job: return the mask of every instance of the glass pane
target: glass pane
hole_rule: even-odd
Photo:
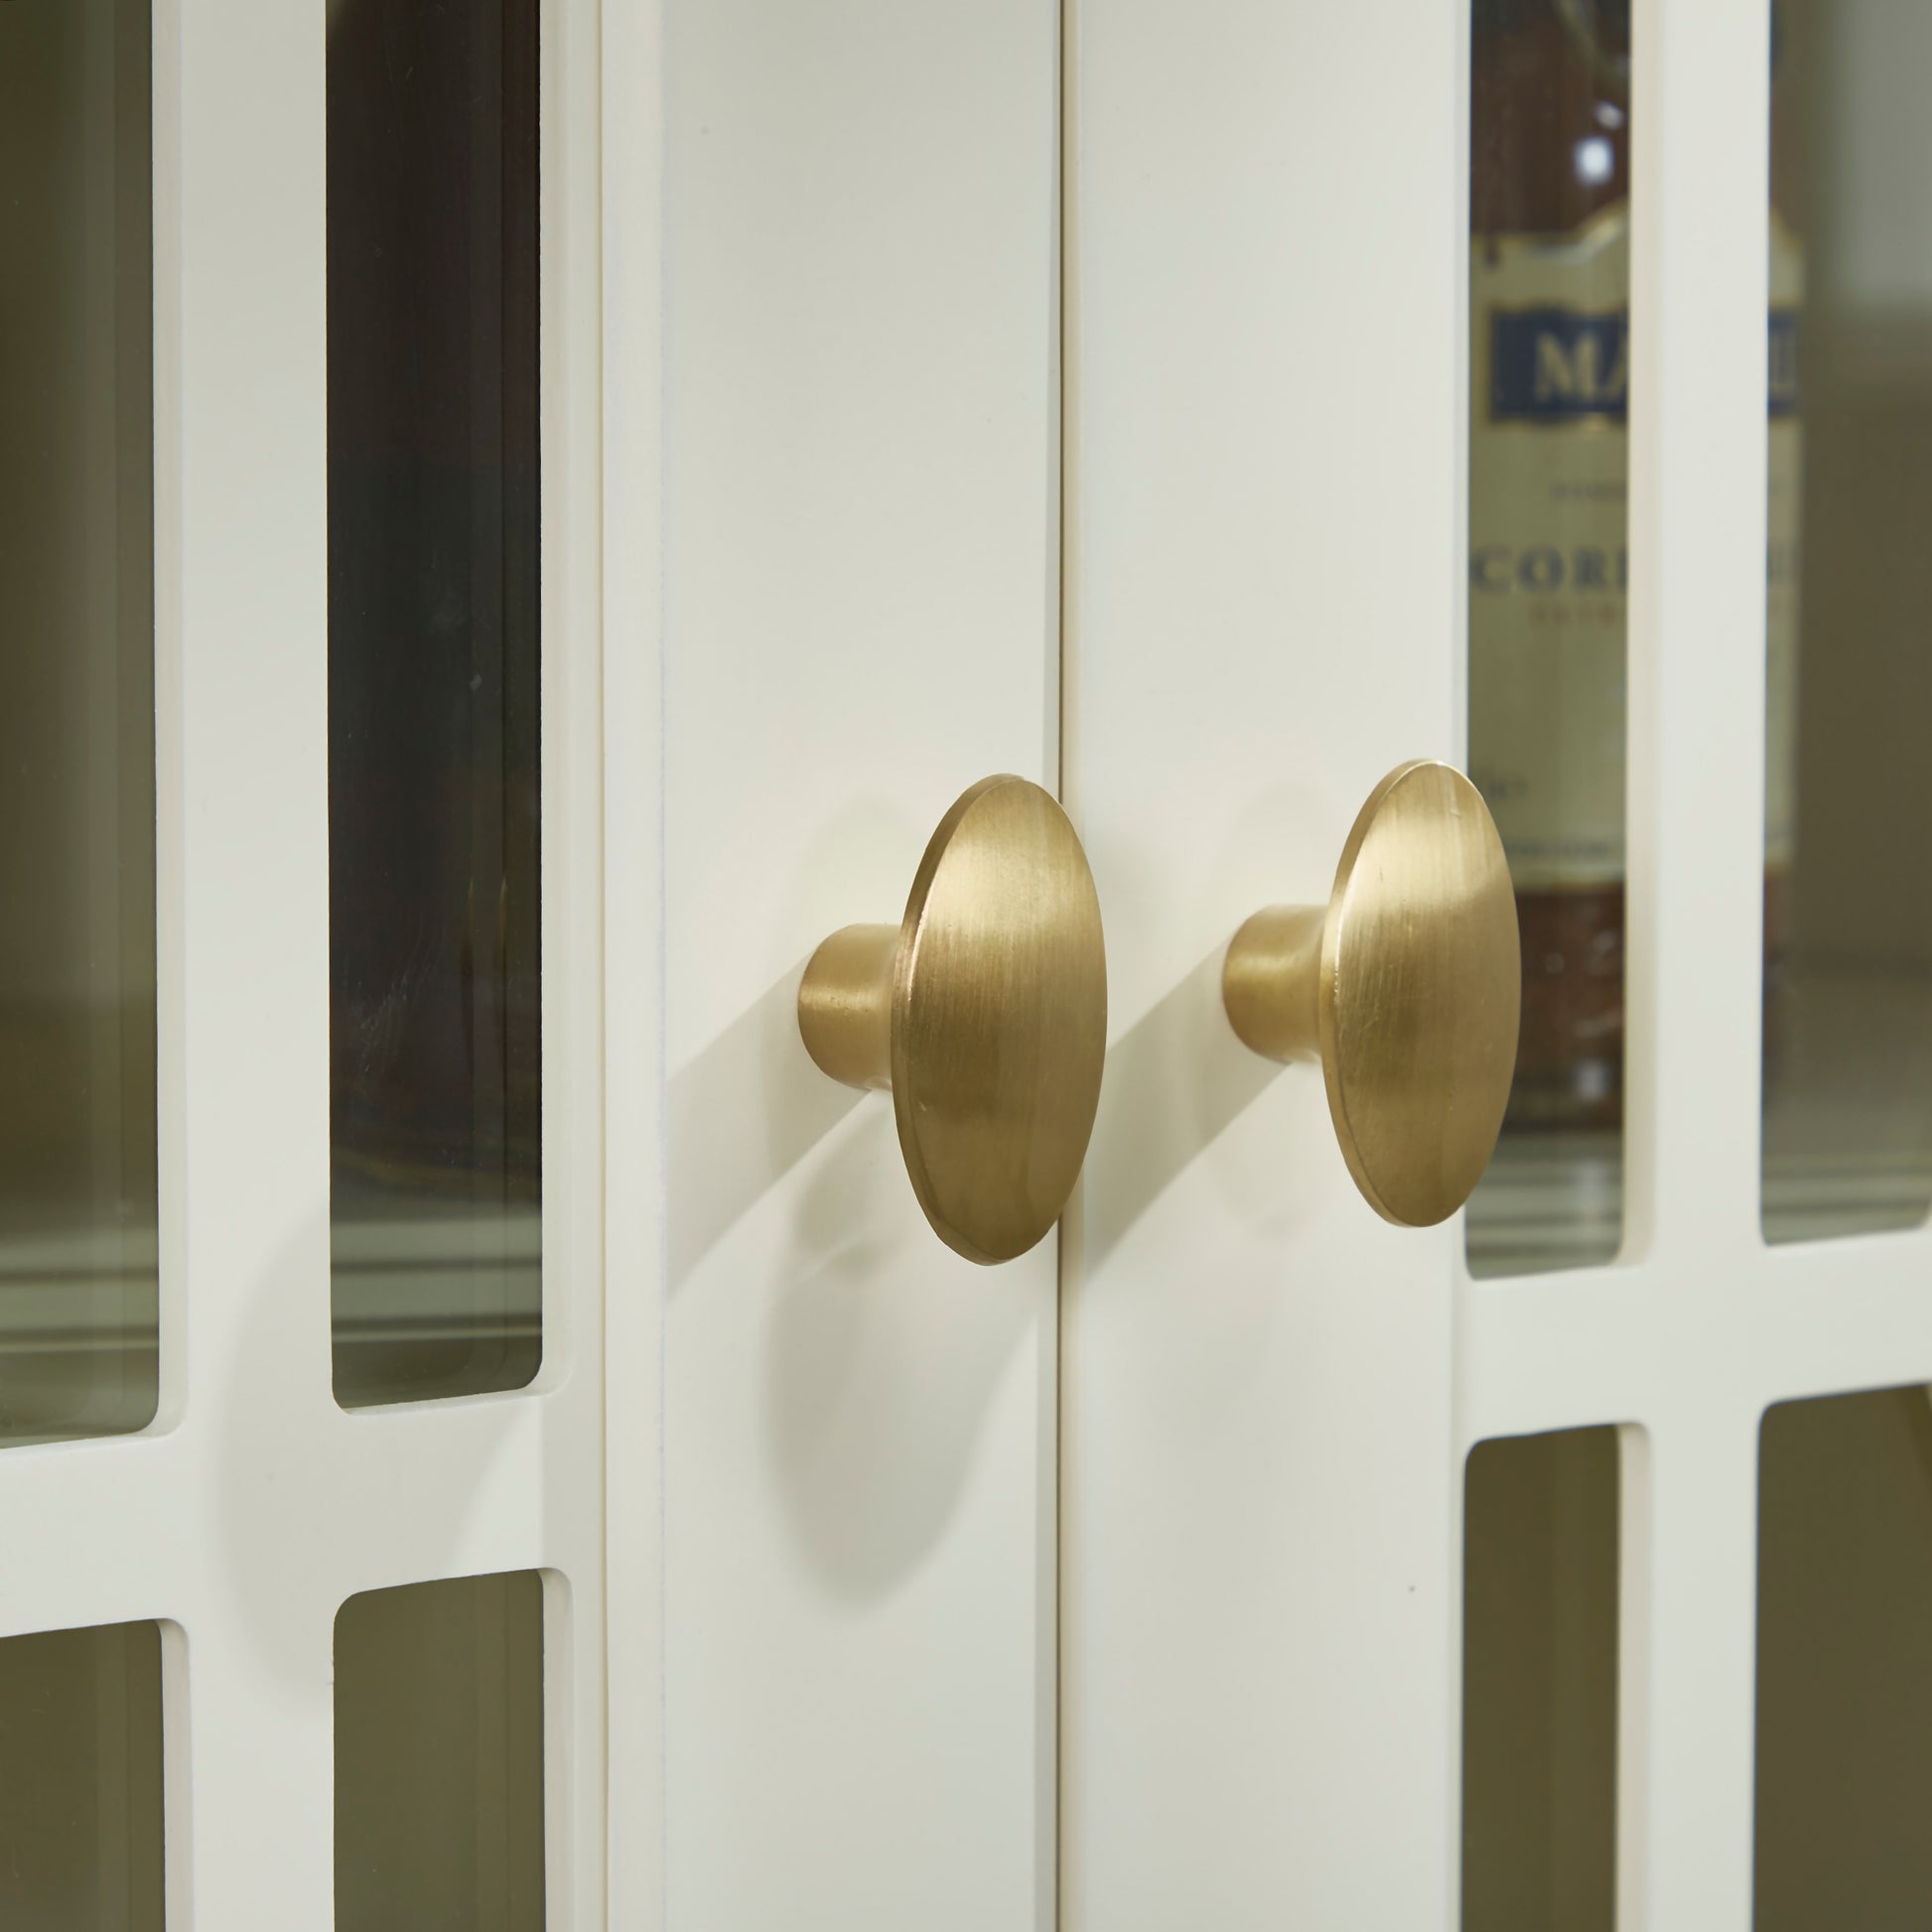
[[[344,1603],[336,1623],[336,1924],[344,1932],[537,1932],[544,1924],[543,1585],[535,1572],[422,1584],[360,1594]]]
[[[1615,1429],[1603,1427],[1483,1443],[1467,1459],[1465,1501],[1462,1925],[1471,1932],[1612,1932],[1614,1904],[1618,1611],[1618,1443]]]
[[[1821,1926],[1915,1929],[1932,1919],[1932,1414],[1925,1389],[1917,1387],[1789,1403],[1769,1410],[1761,1430],[1757,1660],[1755,1926],[1758,1932],[1814,1932]]]
[[[14,0],[0,7],[0,1442],[139,1430],[157,1411],[158,1376],[150,44],[147,0]]]
[[[143,1622],[20,1636],[0,1641],[0,1924],[24,1932],[161,1932],[163,1924],[163,1787],[161,1639],[157,1624]]]
[[[328,36],[328,245],[332,1082],[335,1376],[338,1399],[351,1405],[515,1388],[531,1380],[540,1358],[539,621],[537,0],[331,0]]]
[[[1768,514],[1772,577],[1768,631],[1767,916],[1777,968],[1766,980],[1762,1225],[1772,1241],[1852,1233],[1919,1222],[1932,1202],[1932,664],[1924,619],[1932,594],[1932,128],[1919,82],[1932,59],[1932,11],[1875,0],[1782,0],[1774,17],[1770,251],[1773,382]]]
[[[1468,1207],[1468,1261],[1479,1276],[1606,1261],[1620,1246],[1622,1167],[1629,78],[1629,0],[1474,0],[1473,18],[1470,297],[1469,764],[1501,831],[1516,885],[1523,953],[1523,1014],[1516,1080],[1496,1160]]]

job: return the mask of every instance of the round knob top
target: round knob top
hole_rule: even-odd
[[[1394,1223],[1423,1227],[1444,1219],[1465,1201],[1486,1168],[1500,1128],[1514,1070],[1520,1014],[1521,966],[1515,903],[1505,855],[1489,813],[1472,783],[1449,764],[1421,759],[1396,768],[1370,794],[1344,847],[1322,930],[1316,1005],[1321,1053],[1333,1123],[1350,1172],[1372,1206]]]
[[[1048,792],[1017,776],[994,776],[968,789],[942,819],[918,868],[900,930],[892,991],[891,1081],[901,1149],[917,1197],[937,1233],[958,1252],[982,1264],[1009,1260],[1034,1246],[1056,1221],[1080,1172],[1096,1112],[1107,1036],[1104,948],[1097,895],[1082,848],[1066,815]]]

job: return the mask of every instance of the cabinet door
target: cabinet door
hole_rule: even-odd
[[[1055,784],[1058,688],[1055,423],[1056,14],[1037,1],[782,6],[733,0],[663,9],[660,165],[663,238],[662,790],[667,1183],[662,1374],[667,1908],[672,1925],[979,1928],[1051,1922],[1054,1706],[1056,1246],[1052,1237],[1010,1266],[976,1268],[935,1238],[907,1181],[888,1097],[835,1085],[805,1055],[795,1014],[802,969],[821,939],[850,922],[898,922],[927,839],[954,798],[990,772]]]
[[[1066,1281],[1063,1534],[1063,1923],[1108,1930],[1183,1923],[1764,1928],[1922,1910],[1925,1679],[1925,1395],[1932,1358],[1923,1114],[1922,737],[1918,422],[1924,393],[1923,120],[1907,103],[1919,32],[1887,9],[1635,2],[1355,8],[1080,0],[1069,37],[1066,788],[1109,909],[1110,1066]],[[1219,1012],[1219,961],[1239,921],[1271,900],[1320,901],[1368,789],[1403,759],[1491,759],[1510,704],[1515,753],[1596,819],[1546,875],[1496,786],[1524,920],[1524,1029],[1513,1123],[1462,1223],[1418,1233],[1376,1219],[1338,1155],[1319,1071],[1245,1056]],[[1495,436],[1577,514],[1508,555]],[[1505,32],[1520,69],[1548,61],[1541,199],[1497,182],[1534,144],[1495,53]],[[1539,387],[1510,391],[1505,314],[1553,317]],[[1551,658],[1497,670],[1531,636],[1592,688],[1571,716],[1534,697]],[[1532,1053],[1565,1013],[1588,1020],[1598,1046]],[[1578,924],[1552,924],[1549,894],[1575,888]],[[1521,631],[1485,598],[1522,595]],[[1582,957],[1600,983],[1563,993]]]
[[[3,668],[9,789],[0,1148],[0,1311],[4,1887],[11,1924],[208,1927],[601,1923],[604,1905],[603,1430],[597,470],[598,310],[594,8],[27,0],[0,19],[7,360]]]

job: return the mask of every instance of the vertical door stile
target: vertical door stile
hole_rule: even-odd
[[[1356,1194],[1338,1151],[1318,1071],[1264,1062],[1238,1043],[1220,1008],[1220,962],[1241,920],[1268,903],[1325,898],[1352,818],[1378,780],[1406,759],[1458,757],[1459,355],[1466,169],[1456,161],[1465,9],[1314,10],[1224,0],[1185,13],[1140,0],[1078,0],[1069,152],[1067,767],[1107,911],[1110,1058],[1083,1195],[1081,1268],[1068,1290],[1062,1776],[1066,1932],[1282,1922],[1444,1925],[1451,1873],[1452,1660],[1451,1284],[1458,1230],[1391,1231]]]
[[[1763,1374],[1752,1346],[1761,1250],[1757,1197],[1763,877],[1765,452],[1769,17],[1762,0],[1694,9],[1638,0],[1633,27],[1636,99],[1632,230],[1629,1086],[1632,1246],[1652,1268],[1651,1321],[1627,1334],[1649,1354],[1655,1403],[1646,1414],[1645,1479],[1630,1495],[1624,1547],[1644,1544],[1641,1561],[1626,1564],[1624,1723],[1623,1833],[1643,1856],[1627,1859],[1623,1922],[1660,1932],[1745,1927],[1750,1918],[1755,1465]]]
[[[796,1012],[805,963],[828,933],[854,923],[898,922],[932,829],[969,784],[1000,771],[1052,785],[1057,681],[1053,362],[1056,13],[1036,0],[779,6],[728,0],[666,10],[663,43],[663,804],[666,1279],[662,1341],[667,1911],[673,1922],[948,1928],[1035,1924],[1051,1906],[1055,1247],[1050,1237],[1007,1264],[979,1270],[937,1240],[909,1186],[890,1097],[837,1085],[806,1056]],[[646,515],[646,403],[620,401],[613,452],[631,477],[613,513]],[[621,268],[612,311],[622,384],[642,379],[641,269]],[[614,650],[643,624],[644,562],[612,608]],[[624,136],[634,198],[659,163]],[[631,24],[612,43],[642,67],[650,28]],[[638,730],[646,703],[633,683],[613,730]]]
[[[656,1664],[648,1624],[612,1640],[612,1554],[657,1547],[649,1523],[613,1538],[611,1489],[629,1480],[633,1464],[616,1450],[615,1422],[654,1432],[657,1415],[652,1358],[656,1162],[633,1135],[640,1118],[648,1136],[659,1091],[654,990],[659,844],[650,819],[658,769],[654,736],[637,732],[636,683],[653,699],[657,659],[651,629],[626,633],[615,649],[636,669],[613,691],[606,599],[634,580],[607,576],[608,441],[620,435],[605,352],[610,266],[635,252],[644,274],[656,273],[647,220],[639,219],[614,257],[608,225],[602,0],[547,0],[541,16],[540,195],[542,406],[543,867],[551,882],[544,912],[544,1336],[551,1359],[533,1386],[547,1426],[531,1451],[542,1460],[542,1501],[530,1542],[546,1572],[543,1603],[546,1884],[550,1927],[600,1926],[612,1911],[613,1664],[635,1655],[646,1673]],[[645,519],[620,547],[649,562],[655,521]],[[633,1322],[614,1350],[607,1311],[620,1302]],[[611,772],[622,759],[634,788],[617,793]],[[637,1378],[612,1387],[613,1360]],[[638,1714],[648,1736],[655,1698]],[[624,1831],[648,1845],[639,1820]],[[627,816],[642,791],[643,816]]]
[[[1640,1],[1634,25],[1632,272],[1630,758],[1632,1251],[1755,1253],[1757,1244],[1757,1102],[1761,1031],[1764,667],[1766,187],[1768,163],[1768,10],[1763,0],[1740,0],[1692,12]]]
[[[186,1592],[166,1608],[186,1626],[188,1710],[167,1715],[187,1729],[192,1791],[170,1822],[170,1857],[186,1854],[196,1921],[214,1927],[274,1920],[296,1932],[326,1932],[332,1922],[330,1634],[335,1607],[306,1565],[285,1560],[293,1522],[330,1523],[329,1193],[324,196],[324,18],[321,10],[239,0],[181,0],[181,468],[159,489],[180,488],[183,984],[185,1194],[170,1203],[184,1229],[188,1390],[179,1433]]]
[[[665,1922],[665,1853],[663,1351],[666,1300],[662,666],[663,525],[663,0],[603,0],[599,41],[602,466],[601,515],[604,827],[603,851],[604,1200],[607,1632],[608,1902],[611,1926],[660,1932]]]

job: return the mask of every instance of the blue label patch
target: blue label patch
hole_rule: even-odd
[[[1628,312],[1587,313],[1557,308],[1494,313],[1491,320],[1491,419],[1497,421],[1556,425],[1593,420],[1622,423],[1627,415],[1628,363]]]
[[[1628,312],[1587,313],[1557,307],[1495,313],[1491,319],[1491,421],[1554,425],[1595,421],[1623,424],[1628,418]],[[1772,419],[1795,417],[1799,408],[1799,312],[1782,308],[1769,313],[1768,413]]]

